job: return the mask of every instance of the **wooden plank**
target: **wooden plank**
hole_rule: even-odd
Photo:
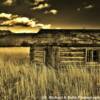
[[[60,50],[83,50],[83,48],[79,47],[64,47],[60,48]]]
[[[44,54],[39,53],[41,54],[35,53],[34,57],[35,56],[44,56]]]
[[[76,57],[72,57],[68,56],[70,57],[66,56],[62,56],[64,57],[61,57],[61,59],[84,59],[84,57],[80,57],[74,56]]]
[[[78,62],[76,63],[80,62],[79,63],[84,61],[62,61],[59,63],[73,63],[71,62],[75,63]]]
[[[59,49],[64,49],[73,50],[77,50],[78,49],[79,50],[84,48],[78,47],[63,47]]]
[[[43,54],[45,52],[33,52],[36,54]]]
[[[43,59],[35,58],[34,61],[37,62],[35,61],[43,62],[44,64]]]
[[[84,61],[84,58],[79,59],[81,58],[61,58],[61,61]]]
[[[41,56],[35,55],[34,58],[44,58],[44,56]]]
[[[42,51],[42,52],[40,51],[45,49],[42,47],[31,46],[30,51],[30,56],[31,62],[36,63],[41,63],[39,62],[44,63],[44,51]]]
[[[70,50],[64,49],[66,50],[60,50],[60,52],[83,52],[85,51],[80,49],[79,51],[78,49],[76,50]]]
[[[60,51],[60,53],[67,53],[78,54],[83,54],[85,52],[83,51]]]
[[[35,50],[35,53],[43,53],[45,52],[40,50],[39,52],[39,50]]]
[[[77,54],[79,53],[74,54],[70,53],[60,53],[61,58],[62,56],[73,57],[84,57],[84,53],[82,54]]]

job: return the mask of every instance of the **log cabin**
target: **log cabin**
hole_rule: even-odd
[[[93,63],[99,64],[100,62],[100,30],[98,29],[43,29],[36,33],[20,33],[20,34],[8,32],[9,31],[1,31],[0,34],[0,47],[30,47],[30,61],[33,63],[40,64],[44,64],[48,66],[50,65],[51,66],[55,67],[57,66],[75,63],[88,64],[92,62]]]

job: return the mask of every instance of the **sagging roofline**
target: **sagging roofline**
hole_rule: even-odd
[[[85,34],[90,33],[100,33],[100,29],[42,29],[36,33],[35,32],[33,33],[14,33],[9,31],[5,31],[4,29],[4,31],[0,31],[1,32],[6,32],[9,34],[3,34],[6,35],[17,35],[24,36],[22,35],[26,36],[35,35],[44,33],[49,34],[58,34],[59,32],[59,34],[63,33],[68,34],[69,33],[70,35],[72,31],[73,32],[78,32],[87,33]],[[69,32],[67,33],[65,32]],[[2,35],[2,34],[1,33],[1,35]]]

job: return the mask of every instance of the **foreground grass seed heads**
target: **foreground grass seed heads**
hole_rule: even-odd
[[[9,55],[1,54],[0,65],[0,100],[41,100],[42,98],[42,96],[93,96],[100,95],[100,91],[98,87],[99,85],[100,87],[100,72],[99,65],[94,66],[94,68],[89,67],[91,66],[84,67],[86,66],[82,66],[81,69],[79,64],[79,66],[74,64],[72,65],[67,65],[63,68],[56,70],[51,66],[51,67],[47,67],[44,65],[42,65],[38,66],[34,64],[32,65],[29,64],[28,55],[22,54]]]

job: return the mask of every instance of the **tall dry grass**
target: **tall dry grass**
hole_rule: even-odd
[[[98,88],[97,87],[100,82],[100,72],[99,65],[93,66],[95,67],[90,68],[90,66],[86,66],[76,65],[75,64],[71,65],[67,65],[63,68],[61,68],[58,70],[55,69],[51,67],[47,67],[44,65],[39,65],[31,64],[30,66],[28,59],[28,55],[14,54],[12,56],[12,52],[10,55],[1,53],[0,66],[0,100],[42,100],[42,97],[45,96],[86,96],[93,96],[100,95],[100,91],[96,89]]]

